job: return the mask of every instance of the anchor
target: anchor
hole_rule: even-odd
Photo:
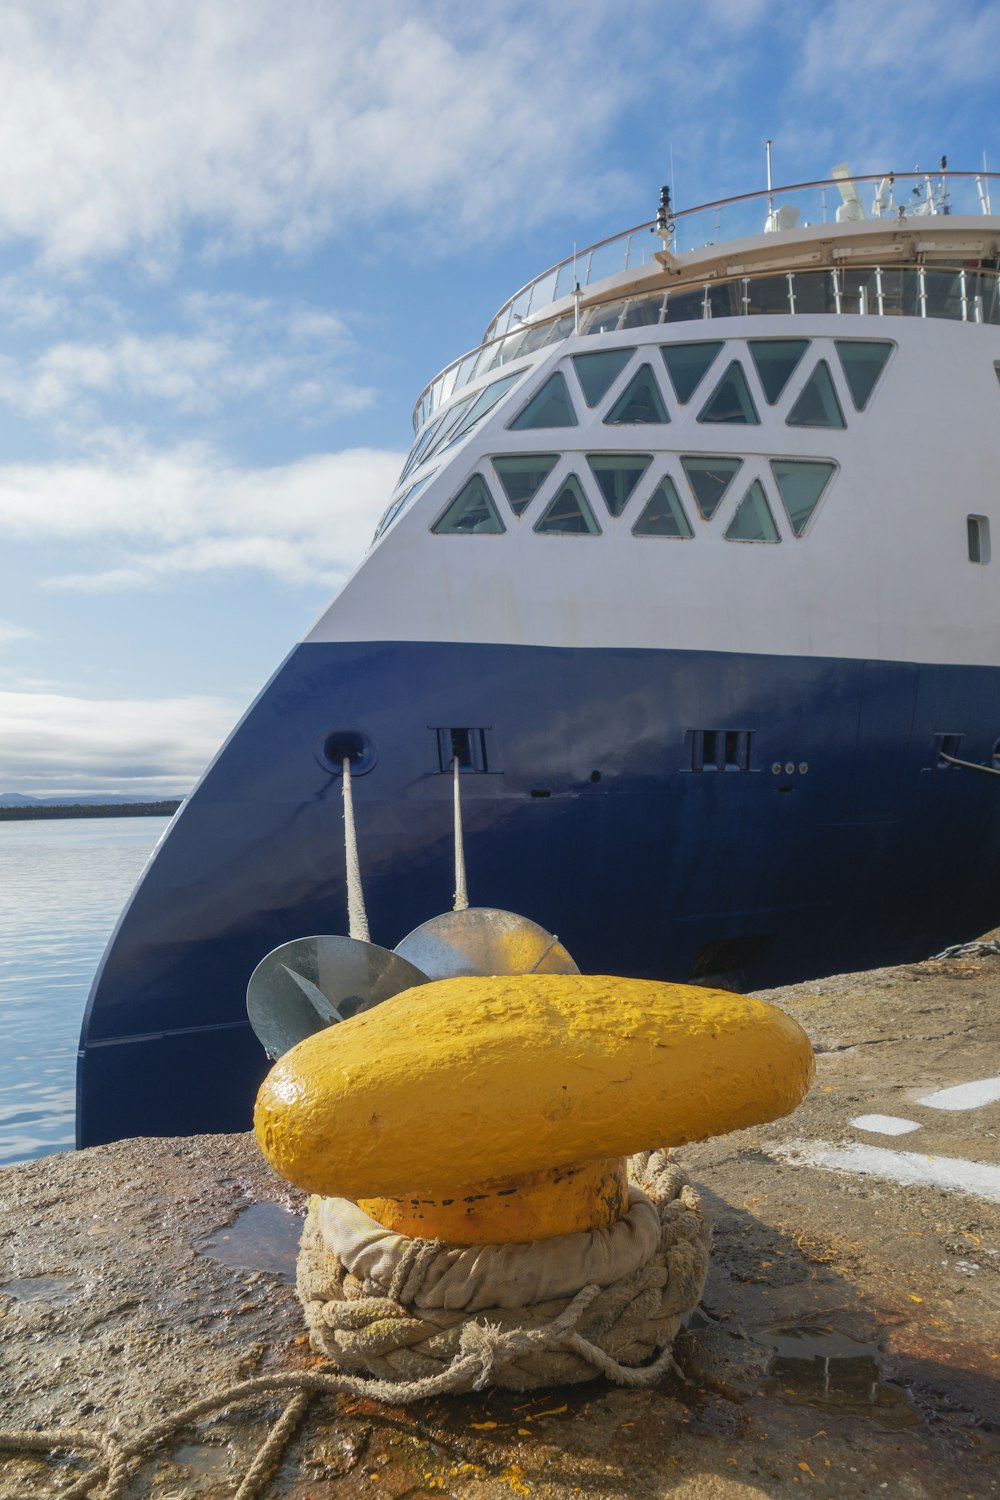
[[[423,923],[396,944],[394,952],[422,969],[431,980],[460,977],[482,977],[536,973],[555,974],[579,974],[578,966],[556,936],[526,917],[501,909],[469,906],[464,852],[459,763],[456,756],[453,766],[455,889],[453,909]]]
[[[247,987],[247,1010],[252,1028],[273,1062],[312,1033],[369,1009],[403,990],[426,983],[429,976],[405,957],[371,942],[362,888],[352,794],[350,758],[343,757],[344,831],[349,935],[320,935],[297,938],[270,951],[255,968]]]

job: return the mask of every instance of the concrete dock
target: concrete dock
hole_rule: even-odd
[[[620,1391],[603,1382],[523,1397],[497,1393],[390,1408],[358,1396],[315,1396],[261,1494],[294,1500],[431,1495],[486,1500],[622,1497],[884,1496],[921,1500],[1000,1494],[1000,959],[979,954],[801,984],[767,995],[802,1022],[817,1049],[817,1083],[804,1105],[787,1121],[687,1148],[679,1154],[699,1189],[715,1228],[715,1250],[703,1303],[676,1349],[687,1380],[671,1377],[651,1392]],[[259,1375],[323,1371],[308,1347],[292,1283],[301,1199],[263,1166],[251,1136],[127,1142],[0,1169],[0,1430],[69,1431],[69,1447],[47,1456],[0,1451],[0,1498],[31,1500],[67,1493],[95,1461],[84,1441],[129,1443],[173,1411]],[[289,1397],[268,1391],[175,1430],[149,1451],[119,1492],[127,1497],[232,1497]]]

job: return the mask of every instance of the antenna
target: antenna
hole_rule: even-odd
[[[771,156],[772,148],[772,141],[769,137],[765,142],[768,201],[769,219],[773,212],[772,169],[772,160]]]
[[[655,226],[655,231],[662,240],[665,251],[669,251],[670,241],[672,237],[674,227],[671,217],[671,192],[670,187],[663,185],[661,191]]]

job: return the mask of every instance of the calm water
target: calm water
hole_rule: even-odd
[[[164,818],[130,817],[125,818],[0,822],[0,1165],[73,1147],[75,1062],[81,1020],[91,980],[118,916],[168,820]]]

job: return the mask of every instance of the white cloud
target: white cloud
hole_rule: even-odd
[[[848,90],[856,99],[865,94],[869,103],[880,102],[868,92],[876,82],[881,90],[891,85],[904,84],[912,103],[927,92],[940,99],[943,86],[956,84],[964,88],[995,77],[997,52],[1000,47],[1000,9],[981,0],[950,0],[946,6],[939,0],[890,0],[874,7],[869,0],[832,0],[812,17],[803,37],[804,83]],[[912,133],[912,119],[904,119],[897,124],[900,134]],[[911,170],[913,162],[900,162],[900,170]]]
[[[32,631],[24,627],[5,620],[0,619],[0,648],[13,641],[29,638],[33,635]]]
[[[8,553],[17,539],[101,542],[102,567],[48,580],[57,586],[91,591],[142,586],[182,574],[251,568],[292,584],[338,584],[365,550],[398,476],[404,455],[369,448],[308,457],[287,465],[254,469],[237,467],[202,445],[188,445],[165,452],[137,451],[126,442],[102,458],[66,463],[0,466],[0,530],[7,538]]]
[[[510,4],[476,15],[460,0],[440,0],[416,10],[402,0],[361,7],[348,0],[240,0],[176,0],[168,7],[150,0],[8,0],[0,68],[5,140],[0,160],[0,237],[37,240],[50,261],[64,264],[128,251],[146,255],[153,272],[168,265],[191,225],[224,250],[270,241],[292,251],[387,212],[465,236],[495,234],[517,203],[520,223],[607,187],[578,169],[621,105],[623,83],[614,59],[630,57],[629,20],[580,3]],[[616,36],[614,52],[601,42],[605,27]]]
[[[242,706],[218,697],[190,696],[140,700],[93,699],[46,692],[0,691],[0,791],[19,790],[26,793],[117,792],[158,795],[187,791],[205,767],[237,719]]]
[[[145,336],[121,327],[105,338],[64,339],[29,357],[0,356],[0,401],[29,418],[76,418],[78,423],[107,400],[167,405],[182,413],[211,413],[244,400],[265,397],[271,407],[281,406],[299,415],[321,410],[327,415],[358,411],[371,404],[374,392],[351,382],[341,370],[341,362],[355,347],[344,320],[329,310],[232,294],[191,294],[181,300],[181,322],[194,328]]]

